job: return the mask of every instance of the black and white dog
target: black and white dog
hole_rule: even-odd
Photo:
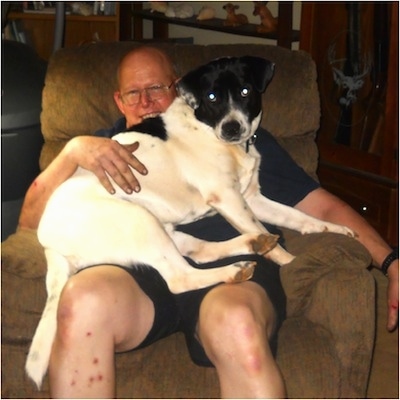
[[[115,195],[108,194],[94,175],[82,169],[59,187],[49,199],[38,229],[38,237],[45,250],[48,267],[46,282],[48,294],[46,306],[32,342],[26,365],[27,373],[39,387],[46,372],[56,329],[56,313],[60,294],[69,277],[84,267],[99,264],[115,264],[129,267],[141,264],[153,266],[160,272],[172,292],[177,293],[204,287],[220,282],[238,282],[251,278],[255,263],[245,261],[213,269],[193,269],[182,256],[188,256],[198,262],[206,262],[237,254],[263,254],[281,265],[290,262],[294,257],[276,245],[276,237],[269,234],[260,221],[297,230],[303,233],[330,231],[353,236],[353,232],[345,227],[323,222],[263,197],[259,192],[258,175],[260,156],[253,145],[247,149],[246,143],[252,138],[261,118],[261,96],[273,76],[274,64],[264,59],[248,56],[237,58],[221,58],[190,72],[178,82],[179,95],[163,115],[138,127],[141,132],[129,132],[117,135],[115,139],[122,143],[141,142],[135,154],[148,168],[150,174],[141,182],[142,190],[129,196],[120,189]],[[189,223],[217,211],[243,235],[224,242],[207,242],[174,230],[175,225]]]

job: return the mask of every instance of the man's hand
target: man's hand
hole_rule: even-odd
[[[78,166],[92,171],[98,178],[107,191],[113,194],[115,190],[109,178],[110,177],[127,193],[140,190],[140,186],[130,167],[132,167],[142,175],[147,174],[146,167],[131,153],[138,148],[139,143],[123,146],[112,139],[87,136],[80,136],[70,140],[60,153],[46,169],[36,178],[27,191],[22,208],[19,220],[19,228],[37,229],[41,217],[48,200],[54,190],[74,173]]]
[[[399,309],[399,263],[397,259],[388,269],[388,284],[387,293],[388,305],[387,328],[389,332],[395,330],[398,325]]]
[[[66,149],[76,164],[94,173],[108,192],[114,194],[115,190],[110,178],[128,194],[134,191],[139,192],[140,188],[139,182],[133,173],[131,167],[143,175],[147,174],[147,170],[143,164],[132,154],[139,146],[137,142],[132,144],[123,146],[116,141],[110,139],[90,136],[78,136],[73,139],[67,144]]]

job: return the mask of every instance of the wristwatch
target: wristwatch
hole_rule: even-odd
[[[381,270],[384,275],[387,276],[388,274],[388,270],[390,266],[394,261],[399,259],[399,256],[398,247],[395,247],[392,252],[386,257],[381,266]]]

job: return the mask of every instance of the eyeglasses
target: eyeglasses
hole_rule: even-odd
[[[169,85],[156,85],[139,90],[132,90],[120,95],[121,99],[126,105],[131,106],[137,105],[140,101],[143,91],[149,100],[154,101],[162,99],[167,93],[171,88],[175,82],[174,81]]]

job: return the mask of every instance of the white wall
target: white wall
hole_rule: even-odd
[[[195,44],[218,44],[243,43],[276,44],[276,41],[261,38],[236,35],[181,26],[169,24],[169,38],[180,38],[193,37]],[[177,4],[184,3],[192,6],[196,15],[202,7],[206,5],[214,8],[216,12],[216,17],[225,19],[226,13],[223,7],[228,1],[206,1],[189,1],[187,2],[173,1],[168,2],[171,4],[175,3]],[[240,6],[236,13],[244,13],[248,18],[250,23],[259,24],[261,19],[252,15],[253,11],[253,1],[239,1],[229,0],[234,4]],[[293,2],[293,29],[300,29],[301,5],[300,0]],[[144,19],[144,38],[152,38],[152,22]],[[274,16],[278,15],[278,1],[269,1],[268,6]],[[292,49],[298,49],[298,43],[292,43]],[[149,7],[145,2],[145,8]]]

